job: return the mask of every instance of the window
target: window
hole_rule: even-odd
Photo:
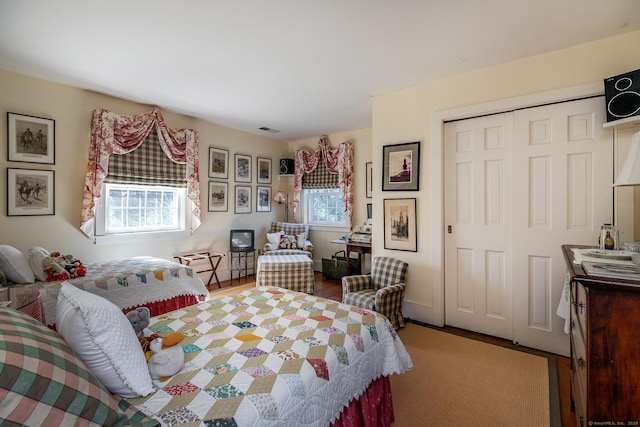
[[[324,189],[309,189],[303,190],[303,205],[305,222],[313,226],[349,227],[345,210],[342,190],[338,188],[328,188]]]
[[[99,209],[98,223],[104,227],[104,234],[116,234],[142,232],[177,231],[185,229],[185,188],[123,184],[105,184],[106,188],[104,199],[103,209]]]

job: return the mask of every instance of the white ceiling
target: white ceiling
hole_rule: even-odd
[[[212,121],[225,126],[286,141],[350,130],[371,127],[371,96],[457,74],[640,29],[640,0],[631,0],[327,0],[135,0],[57,0],[0,0],[0,68],[161,108]],[[282,131],[274,134],[258,131],[262,125]]]

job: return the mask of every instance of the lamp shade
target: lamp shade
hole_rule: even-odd
[[[273,200],[278,203],[280,204],[288,202],[287,201],[287,196],[283,191],[279,191],[275,193]]]
[[[638,132],[633,135],[631,145],[626,159],[621,172],[614,184],[614,187],[621,186],[627,186],[640,185],[640,132]]]

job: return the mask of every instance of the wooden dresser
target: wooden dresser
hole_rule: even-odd
[[[586,248],[583,246],[566,245],[562,247],[571,279],[570,294],[571,380],[572,409],[575,413],[578,426],[638,426],[640,422],[640,282],[587,275],[579,264],[573,264],[573,248]]]

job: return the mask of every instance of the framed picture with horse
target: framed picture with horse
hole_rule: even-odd
[[[55,121],[51,119],[19,114],[7,112],[8,148],[8,161],[35,163],[50,164],[55,164]]]
[[[7,168],[7,216],[55,215],[54,184],[54,171],[44,170],[25,169]]]

